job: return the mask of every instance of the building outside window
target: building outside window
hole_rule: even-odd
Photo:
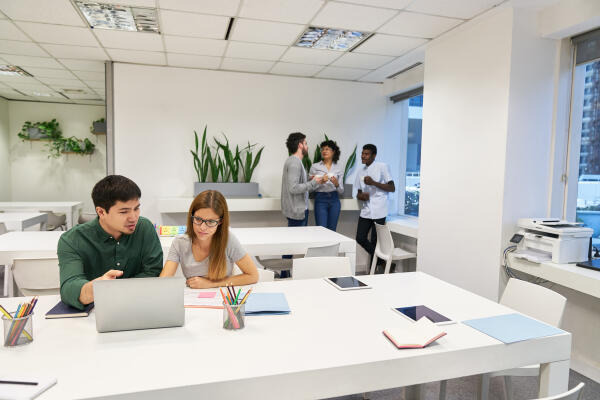
[[[408,99],[408,125],[407,144],[406,167],[404,214],[414,216],[418,216],[419,210],[420,181],[421,151],[422,125],[423,105],[423,94]]]

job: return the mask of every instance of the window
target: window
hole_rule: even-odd
[[[418,216],[419,208],[420,181],[421,148],[422,126],[423,95],[422,94],[409,99],[408,125],[406,167],[405,191],[404,212],[407,215]]]

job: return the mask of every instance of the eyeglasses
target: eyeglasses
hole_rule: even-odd
[[[193,223],[200,226],[204,223],[207,227],[212,228],[213,228],[219,225],[221,221],[219,220],[221,219],[216,220],[212,219],[204,219],[200,217],[194,216],[191,217]]]

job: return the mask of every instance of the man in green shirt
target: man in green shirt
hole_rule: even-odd
[[[97,182],[92,191],[92,197],[98,217],[91,221],[76,226],[61,236],[57,249],[60,271],[60,291],[62,301],[81,310],[88,304],[94,301],[92,281],[125,278],[158,277],[162,269],[163,254],[159,239],[152,223],[147,219],[140,216],[140,202],[141,192],[138,186],[128,178],[118,175],[110,175]]]

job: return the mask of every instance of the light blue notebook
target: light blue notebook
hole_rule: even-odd
[[[289,314],[290,310],[284,293],[251,293],[248,298],[245,304],[245,315],[268,315]]]
[[[463,324],[470,326],[475,329],[505,343],[512,343],[542,337],[565,333],[565,331],[519,314],[509,314],[463,321]]]

